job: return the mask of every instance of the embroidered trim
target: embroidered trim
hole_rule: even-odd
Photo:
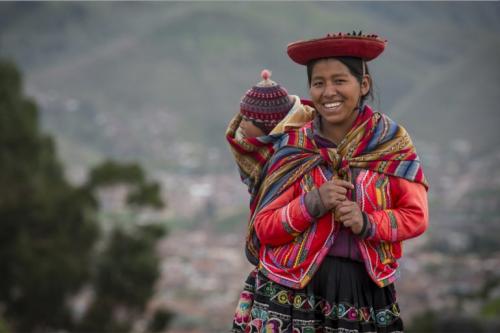
[[[397,220],[392,210],[387,210],[387,214],[389,218],[391,227],[391,238],[392,242],[396,242],[397,240],[397,229],[398,227]]]
[[[277,248],[264,247],[264,252],[259,263],[259,271],[269,279],[289,288],[299,289],[304,287],[312,278],[319,266],[318,266],[322,259],[328,252],[335,239],[334,234],[334,226],[332,223],[328,233],[330,236],[326,238],[324,243],[321,247],[315,254],[308,266],[300,269],[295,275],[290,271],[298,267],[284,267],[279,264],[283,262],[282,255],[283,250],[289,249],[288,253],[292,251],[297,254],[298,244],[307,238],[311,243],[313,238],[306,233],[316,233],[317,224],[313,224],[305,232],[301,234],[295,239],[293,247],[284,246]],[[302,263],[308,254],[310,244],[306,244],[304,249],[299,256]],[[277,272],[273,269],[273,265],[284,271],[284,274]]]
[[[300,198],[300,208],[302,215],[306,218],[308,222],[310,222],[314,219],[313,216],[310,215],[305,204],[305,192]]]
[[[299,234],[290,224],[288,221],[288,213],[289,207],[287,206],[281,210],[281,223],[285,231],[289,234],[295,237]]]
[[[381,309],[375,309],[372,307],[358,307],[347,302],[331,303],[320,297],[316,297],[291,290],[271,281],[260,284],[256,283],[254,294],[247,290],[243,293],[239,303],[244,307],[237,310],[239,322],[248,318],[245,315],[249,313],[247,305],[252,306],[251,315],[251,323],[261,322],[263,324],[268,324],[272,321],[283,323],[282,320],[286,322],[292,320],[295,327],[305,323],[322,325],[322,321],[300,320],[295,320],[289,315],[269,310],[270,304],[262,303],[254,300],[259,295],[269,299],[269,302],[281,306],[288,306],[293,307],[293,311],[306,312],[315,312],[323,314],[325,318],[335,321],[340,320],[351,322],[357,322],[361,324],[374,324],[379,327],[386,327],[400,319],[400,310],[397,303],[393,303]],[[274,332],[284,332],[282,331],[271,331]]]

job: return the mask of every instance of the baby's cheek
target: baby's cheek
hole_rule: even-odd
[[[265,135],[265,133],[259,128],[255,126],[252,122],[243,120],[240,126],[245,137],[256,137]]]

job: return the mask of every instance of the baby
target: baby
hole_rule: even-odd
[[[261,76],[263,80],[246,92],[240,103],[240,108],[241,120],[237,134],[237,137],[241,137],[250,138],[268,135],[275,127],[300,101],[297,96],[289,95],[286,89],[270,79],[272,73],[266,69],[261,72]]]
[[[259,183],[262,178],[261,172],[263,167],[274,151],[273,145],[279,141],[279,136],[289,128],[298,127],[313,119],[315,112],[309,100],[302,100],[297,96],[288,94],[287,90],[270,79],[272,73],[268,70],[262,70],[261,75],[263,80],[247,91],[240,101],[240,110],[232,119],[226,131],[226,138],[240,173],[242,180],[248,187],[249,192],[253,195],[257,193]]]

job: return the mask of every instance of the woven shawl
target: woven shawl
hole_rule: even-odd
[[[385,115],[371,110],[366,104],[351,129],[336,148],[318,148],[314,140],[312,121],[299,128],[289,128],[283,133],[256,138],[237,139],[233,136],[239,123],[237,115],[232,121],[226,134],[239,169],[242,180],[249,186],[251,215],[248,225],[246,252],[250,262],[257,265],[260,245],[253,228],[254,219],[257,213],[313,168],[323,163],[330,167],[334,176],[350,181],[349,168],[361,168],[402,178],[423,184],[428,190],[428,184],[425,178],[418,155],[407,131]]]

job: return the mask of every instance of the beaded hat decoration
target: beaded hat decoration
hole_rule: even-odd
[[[306,65],[312,60],[331,57],[354,57],[363,59],[365,61],[369,61],[375,59],[384,51],[387,41],[373,34],[362,35],[361,31],[358,33],[354,32],[345,34],[346,33],[327,34],[327,36],[322,38],[303,41],[298,41],[291,43],[287,46],[287,52],[290,58],[295,62],[302,65]]]
[[[262,81],[258,83],[245,93],[240,103],[240,113],[247,119],[253,121],[256,126],[263,128],[266,132],[270,132],[287,114],[293,106],[294,102],[292,98],[290,98],[286,89],[282,87],[274,81],[270,79],[271,73],[268,69],[261,72]]]

